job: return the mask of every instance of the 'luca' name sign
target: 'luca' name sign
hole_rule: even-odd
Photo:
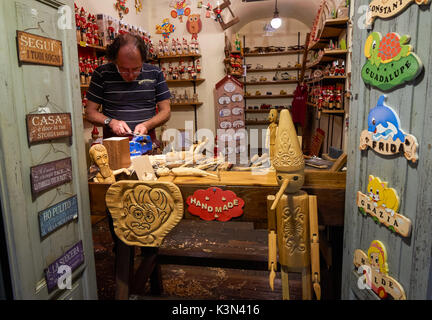
[[[38,213],[39,219],[40,230],[40,234],[41,238],[45,237],[48,234],[58,229],[70,221],[78,217],[78,212],[77,195],[67,199]]]
[[[72,136],[72,132],[71,113],[47,113],[45,114],[30,114],[26,116],[27,130],[28,140],[29,144],[44,141],[58,139]]]
[[[28,33],[21,31],[17,31],[18,58],[20,63],[39,64],[41,65],[58,66],[58,67],[63,66],[63,61],[62,42],[58,40],[48,38]]]
[[[72,166],[71,157],[60,160],[54,161],[40,165],[31,167],[30,169],[31,177],[31,189],[33,197],[37,196],[40,193],[66,183],[72,181]]]

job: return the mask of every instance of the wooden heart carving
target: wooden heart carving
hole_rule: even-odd
[[[183,216],[183,199],[180,190],[175,184],[168,182],[146,181],[119,181],[111,186],[106,193],[106,203],[113,219],[114,229],[117,236],[126,244],[131,246],[152,247],[159,247],[166,235],[179,223]]]

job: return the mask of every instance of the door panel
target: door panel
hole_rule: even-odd
[[[10,260],[14,297],[18,299],[49,299],[67,295],[69,290],[62,292],[58,290],[48,293],[45,280],[44,269],[80,240],[83,240],[85,263],[74,272],[73,296],[81,298],[97,299],[88,192],[81,106],[77,66],[78,64],[76,39],[74,25],[68,30],[60,30],[56,22],[59,18],[58,7],[65,4],[69,6],[73,14],[73,1],[36,0],[7,0],[0,3],[0,30],[7,30],[0,35],[0,42],[8,44],[0,50],[0,57],[3,62],[0,66],[0,97],[3,104],[0,113],[1,150],[0,177],[3,187],[2,194],[4,219]],[[73,137],[28,146],[25,118],[27,114],[35,112],[40,105],[50,107],[50,112],[68,112],[72,114]],[[18,30],[62,41],[64,66],[62,68],[38,65],[18,64],[16,41],[16,30]],[[46,192],[31,200],[30,167],[67,157],[72,157],[73,178],[71,182]],[[76,194],[78,198],[78,219],[63,226],[43,239],[40,238],[38,216],[39,212]]]

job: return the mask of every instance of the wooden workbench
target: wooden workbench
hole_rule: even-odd
[[[181,190],[184,201],[198,189],[206,189],[212,186],[220,187],[225,190],[229,189],[245,201],[244,214],[234,220],[254,222],[256,228],[266,228],[267,224],[267,220],[266,199],[267,195],[276,194],[279,188],[276,179],[275,172],[270,172],[264,175],[251,174],[251,172],[229,171],[224,171],[220,173],[220,179],[213,177],[179,177],[169,176],[159,178],[159,181],[166,181],[175,183]],[[344,220],[345,186],[346,172],[331,172],[323,170],[315,170],[305,169],[305,183],[303,188],[307,193],[318,196],[319,225],[338,226],[342,226]],[[93,217],[97,216],[106,217],[105,194],[110,185],[90,182],[89,185],[91,212]],[[187,210],[187,205],[185,205],[185,219],[200,219],[190,214]]]

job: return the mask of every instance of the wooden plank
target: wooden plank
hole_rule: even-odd
[[[249,57],[266,56],[274,56],[285,55],[289,55],[303,53],[304,50],[289,50],[287,51],[272,52],[266,53],[250,53],[244,54],[245,57]]]
[[[273,95],[264,95],[256,96],[258,95],[244,96],[245,101],[247,99],[278,99],[289,98],[293,98],[294,96],[293,94],[279,95],[275,95],[271,94]]]

